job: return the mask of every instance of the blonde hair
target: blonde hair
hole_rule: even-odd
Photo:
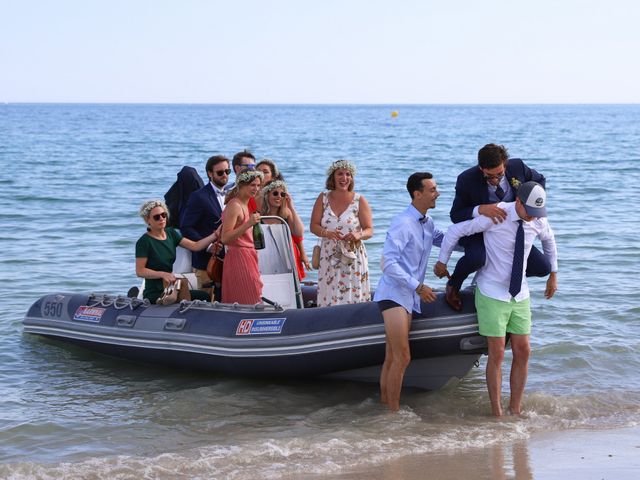
[[[159,207],[163,208],[163,209],[167,215],[167,221],[169,217],[169,211],[166,205],[163,201],[159,200],[148,200],[142,204],[139,210],[139,216],[146,221],[149,217],[151,212],[154,208]]]
[[[261,192],[262,198],[262,202],[261,215],[267,215],[270,209],[268,201],[268,197],[271,192],[277,189],[282,189],[286,193],[288,193],[287,186],[285,182],[281,180],[275,180],[270,182],[263,187]],[[283,201],[279,208],[278,214],[284,219],[284,214],[286,207],[286,202]]]
[[[262,181],[263,177],[263,173],[260,171],[246,168],[242,168],[236,177],[236,181],[234,186],[227,194],[225,198],[225,204],[228,204],[231,199],[237,197],[239,190],[239,186],[249,184],[257,178],[258,178]]]

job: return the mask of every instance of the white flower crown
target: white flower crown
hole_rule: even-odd
[[[285,193],[287,193],[287,186],[285,182],[281,180],[276,180],[269,183],[265,186],[263,187],[262,192],[262,193],[265,197],[272,191],[279,188],[284,190]]]
[[[345,169],[349,170],[352,176],[355,176],[356,172],[356,168],[354,164],[347,160],[340,160],[333,162],[327,170],[327,176],[331,175],[338,169]]]
[[[169,212],[167,206],[163,201],[159,200],[150,200],[145,202],[140,208],[139,213],[140,217],[146,220],[149,216],[152,210],[157,207],[162,207],[165,212],[166,212],[168,217]]]
[[[237,176],[236,182],[239,183],[250,183],[256,178],[260,178],[262,181],[263,177],[263,173],[261,171],[255,170],[250,170],[245,172],[244,172]]]

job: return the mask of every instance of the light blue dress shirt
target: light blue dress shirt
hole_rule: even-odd
[[[432,219],[426,215],[421,223],[423,216],[413,205],[409,205],[404,211],[394,218],[388,230],[383,249],[383,273],[374,295],[374,301],[391,300],[404,307],[410,314],[412,311],[421,312],[420,298],[415,290],[423,282],[432,245],[440,246],[445,233],[436,228]]]

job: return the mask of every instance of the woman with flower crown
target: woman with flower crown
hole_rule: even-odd
[[[294,247],[295,260],[299,279],[302,280],[306,277],[305,268],[311,271],[311,266],[303,245],[303,224],[292,207],[286,183],[282,180],[276,180],[268,183],[263,186],[261,191],[262,201],[260,202],[262,206],[261,214],[267,216],[278,216],[284,219],[289,226]],[[279,223],[275,220],[265,220],[264,223]]]
[[[168,283],[174,282],[176,278],[172,271],[176,256],[176,247],[179,245],[191,251],[199,251],[204,249],[213,242],[219,233],[215,232],[196,242],[183,237],[176,229],[166,226],[169,219],[169,212],[165,203],[160,200],[149,200],[144,203],[140,209],[139,214],[147,225],[147,232],[140,237],[136,243],[135,250],[136,261],[135,265],[136,275],[145,279],[145,287],[143,293],[144,298],[155,304],[164,291],[163,280]],[[208,300],[209,296],[206,292],[198,290],[189,290],[193,299]]]
[[[320,194],[313,207],[310,229],[312,233],[321,238],[320,260],[318,276],[318,293],[317,302],[318,306],[324,306],[364,302],[371,300],[367,254],[363,241],[373,236],[372,215],[370,207],[364,196],[354,192],[355,165],[347,160],[339,160],[331,164],[327,171],[326,187],[327,191]]]
[[[265,158],[256,163],[256,170],[263,172],[263,179],[261,188],[274,181],[280,181],[284,182],[284,178],[277,166],[272,160]],[[301,219],[295,210],[291,196],[287,192],[286,197],[286,207],[290,209],[293,216],[293,223],[290,223],[291,230],[294,235],[302,237],[304,233],[304,225]],[[258,206],[258,210],[263,210],[263,200],[265,197],[260,190],[256,198],[256,203]]]
[[[227,194],[225,202],[226,206],[223,212],[221,238],[226,250],[222,280],[222,301],[226,303],[255,304],[261,302],[262,284],[258,267],[258,256],[254,247],[253,236],[253,226],[260,221],[260,214],[256,212],[250,213],[248,204],[250,199],[255,197],[261,187],[262,173],[256,170],[250,170],[245,168],[238,173],[234,188]]]

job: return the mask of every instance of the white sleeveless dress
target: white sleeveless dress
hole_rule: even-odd
[[[346,242],[322,238],[321,243],[320,260],[318,276],[318,295],[317,302],[318,306],[323,306],[358,303],[371,300],[367,253],[363,242]],[[355,194],[352,202],[342,214],[338,217],[332,210],[328,200],[328,193],[323,192],[323,214],[320,226],[330,231],[337,230],[343,235],[352,232],[361,230],[359,218],[359,194]]]

